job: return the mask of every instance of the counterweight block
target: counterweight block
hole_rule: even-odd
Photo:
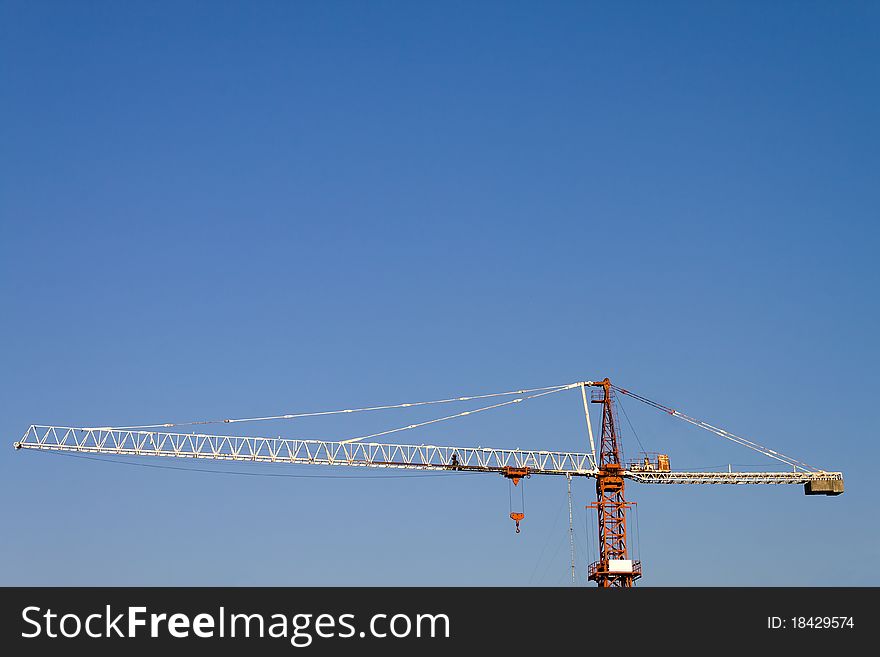
[[[842,478],[840,479],[814,479],[804,484],[805,495],[841,495],[844,491],[844,483]]]

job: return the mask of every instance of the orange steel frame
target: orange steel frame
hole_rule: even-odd
[[[625,501],[623,472],[611,394],[611,382],[606,378],[601,382],[592,384],[602,389],[602,396],[594,396],[593,403],[602,403],[602,426],[598,470],[596,481],[597,501],[587,507],[596,509],[598,518],[599,560],[589,566],[588,580],[596,582],[599,587],[632,587],[634,581],[641,576],[641,564],[637,561],[632,562],[632,572],[622,573],[609,571],[609,560],[628,560],[626,512],[630,505]]]

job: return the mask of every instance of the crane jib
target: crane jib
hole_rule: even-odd
[[[246,462],[498,473],[503,475],[514,469],[527,469],[530,475],[559,475],[577,477],[595,477],[596,471],[590,453],[493,448],[327,441],[176,433],[157,431],[114,430],[32,425],[14,446],[18,449],[60,451],[123,456],[187,458]],[[646,472],[625,470],[622,475],[636,482],[650,484],[810,484],[809,494],[837,494],[842,492],[843,475],[838,472],[688,472],[660,471]]]

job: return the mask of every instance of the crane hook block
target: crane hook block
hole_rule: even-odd
[[[524,519],[524,513],[520,513],[512,512],[510,514],[510,518],[515,521],[516,530],[515,530],[517,534],[520,533],[520,521]]]

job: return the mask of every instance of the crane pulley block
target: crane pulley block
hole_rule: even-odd
[[[518,485],[520,479],[530,477],[530,470],[528,467],[520,468],[505,466],[502,470],[502,476],[511,480],[514,485]]]

